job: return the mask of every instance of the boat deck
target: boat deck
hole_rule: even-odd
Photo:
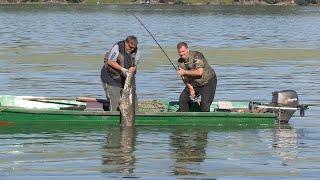
[[[275,115],[272,113],[250,112],[248,108],[248,101],[222,101],[214,102],[211,106],[212,112],[178,112],[179,106],[177,101],[166,101],[153,100],[149,101],[142,101],[139,105],[139,110],[136,114],[136,125],[175,126],[173,125],[179,126],[183,125],[192,126],[230,126],[247,127],[259,126],[263,127],[275,125]],[[15,97],[10,99],[9,97],[0,97],[0,122],[21,123],[35,122],[38,123],[45,123],[64,122],[68,124],[91,123],[98,123],[106,125],[119,125],[120,119],[119,112],[105,111],[103,109],[103,104],[99,103],[94,105],[84,102],[80,102],[73,100],[58,100],[34,101],[26,100],[26,97]],[[197,111],[198,106],[195,103],[192,107],[192,111]],[[67,109],[70,107],[82,107],[85,106],[86,108],[82,108]]]

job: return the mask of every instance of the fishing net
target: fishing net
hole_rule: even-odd
[[[167,108],[165,104],[158,100],[145,100],[143,101],[139,101],[138,106],[139,112],[163,112],[167,111]]]

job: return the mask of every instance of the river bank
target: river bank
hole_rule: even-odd
[[[320,5],[320,0],[0,0],[0,5],[3,4],[88,4],[107,5],[114,4],[112,5],[121,4],[127,4],[125,5],[135,4],[158,5],[165,4],[176,5],[174,4],[185,5],[285,5],[283,6],[292,5]]]

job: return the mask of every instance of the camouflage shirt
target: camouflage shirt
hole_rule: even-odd
[[[214,71],[207,61],[204,57],[202,53],[195,51],[190,51],[190,53],[189,58],[185,60],[185,59],[180,58],[178,61],[178,66],[183,69],[188,70],[202,68],[204,69],[203,73],[201,77],[196,77],[186,76],[186,82],[190,83],[193,87],[198,87],[203,86],[208,83],[208,80],[216,76],[215,72]]]

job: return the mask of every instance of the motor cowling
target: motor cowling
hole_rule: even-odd
[[[288,107],[297,108],[299,104],[298,96],[295,90],[283,90],[281,91],[276,91],[272,93],[272,104],[277,107]],[[278,110],[274,110],[275,113],[278,121],[287,123],[295,112],[297,110],[280,109],[276,109]]]

